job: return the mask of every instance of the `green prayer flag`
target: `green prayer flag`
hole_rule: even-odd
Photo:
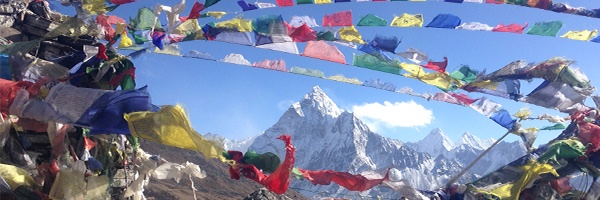
[[[460,69],[451,73],[450,75],[452,78],[460,80],[466,82],[466,84],[473,82],[477,77],[478,71],[473,70],[468,67],[470,66],[464,65],[460,68]]]
[[[357,26],[387,26],[388,22],[384,19],[376,16],[372,14],[369,14],[361,18],[357,24]]]
[[[246,164],[251,164],[267,173],[271,173],[275,171],[279,166],[281,163],[280,159],[274,154],[270,152],[268,152],[261,154],[257,153],[253,150],[249,150],[244,154],[243,159]]]
[[[511,4],[523,6],[530,7],[529,3],[528,5],[528,0],[505,0],[505,4]]]
[[[555,37],[558,32],[562,26],[562,22],[560,21],[552,21],[548,22],[537,22],[525,33],[527,34],[536,35],[547,36],[551,36]]]
[[[207,8],[219,2],[221,0],[206,0],[204,6],[206,8]]]
[[[145,43],[146,42],[150,41],[149,40],[148,38],[141,36],[143,35],[137,34],[132,34],[134,39],[135,43],[136,44],[140,45]]]
[[[566,126],[563,124],[557,123],[559,124],[555,124],[552,126],[547,126],[540,129],[541,130],[562,130],[566,129]]]
[[[565,83],[571,86],[573,86],[581,88],[589,88],[590,86],[590,81],[588,78],[580,69],[576,68],[572,68],[568,66],[562,69],[557,78],[557,81]]]
[[[33,50],[37,48],[37,46],[41,43],[42,39],[37,39],[39,40],[33,40],[21,42],[16,42],[6,45],[0,45],[0,54],[5,54],[12,55],[18,52],[22,53],[24,54]]]
[[[573,139],[568,139],[564,140],[561,140],[551,144],[549,149],[537,159],[541,163],[547,163],[548,161],[552,161],[556,162],[560,159],[569,159],[576,158],[580,156],[583,156],[587,148],[587,147],[583,145],[580,141]]]
[[[276,25],[281,24],[283,24],[283,18],[279,15],[262,15],[264,16],[260,16],[257,18],[253,19],[251,23],[252,25],[252,29],[257,32],[259,33],[266,34],[271,34],[271,28],[279,27]]]
[[[325,78],[325,76],[323,72],[322,71],[309,69],[293,66],[290,70],[291,73],[300,74],[308,76],[316,77],[321,78]]]
[[[162,30],[162,25],[160,24],[160,20],[156,20],[156,22],[155,23],[155,18],[154,11],[149,8],[145,7],[140,9],[139,9],[137,14],[135,18],[134,19],[130,19],[129,27],[131,27],[136,30],[148,30],[152,29],[153,23],[154,25],[155,30]]]
[[[296,4],[298,5],[303,4],[313,4],[313,0],[296,0]]]
[[[329,31],[319,31],[317,34],[317,40],[334,41],[336,41],[335,34],[333,32]]]
[[[374,70],[393,74],[400,74],[401,68],[400,69],[400,64],[398,61],[394,60],[390,61],[382,60],[378,58],[375,56],[368,54],[356,55],[356,53],[353,57],[353,61],[352,65],[360,67]]]
[[[292,170],[292,175],[295,179],[299,180],[303,180],[304,178],[303,174],[302,174],[298,168],[294,167]]]

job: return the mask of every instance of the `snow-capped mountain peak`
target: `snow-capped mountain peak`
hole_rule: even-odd
[[[459,141],[456,142],[458,147],[458,145],[467,145],[476,149],[483,150],[488,148],[493,142],[492,140],[483,140],[475,136],[468,132],[464,132],[461,136],[459,140]]]
[[[291,106],[295,109],[299,107],[306,108],[316,108],[322,116],[327,115],[334,117],[339,116],[342,112],[332,100],[325,93],[319,86],[314,86],[311,92],[305,95],[303,99],[299,102],[295,103]]]
[[[456,146],[452,140],[439,128],[434,128],[425,138],[415,143],[407,144],[412,148],[420,152],[424,152],[428,153],[432,156],[435,157],[446,154]]]

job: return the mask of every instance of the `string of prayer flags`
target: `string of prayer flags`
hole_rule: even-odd
[[[440,62],[429,61],[426,65],[421,65],[422,67],[436,71],[442,73],[444,73],[448,64],[448,60],[447,57],[443,57],[444,61]]]
[[[301,55],[303,56],[315,58],[343,64],[347,64],[344,56],[339,50],[336,46],[325,43],[327,42],[321,41],[308,41],[305,48],[303,53]]]
[[[526,33],[526,34],[537,35],[546,36],[550,36],[555,37],[558,32],[562,26],[564,24],[560,21],[551,21],[547,22],[536,22]]]
[[[427,84],[435,86],[444,91],[450,91],[454,90],[458,87],[461,87],[462,83],[445,73],[435,72],[433,73],[425,73],[424,75],[417,77],[417,79]]]
[[[405,27],[422,27],[423,25],[423,16],[420,14],[416,14],[414,15],[406,13],[404,13],[400,16],[395,16],[391,22],[390,26]]]
[[[439,14],[425,27],[440,28],[446,28],[453,29],[460,25],[462,20],[458,17],[454,15],[450,14]]]
[[[460,29],[478,31],[493,31],[491,30],[495,28],[490,26],[489,25],[478,22],[466,22],[468,23],[463,23],[460,25],[456,27],[456,29]]]
[[[372,14],[367,14],[366,16],[362,17],[359,21],[356,26],[387,26],[388,22],[384,19],[380,17],[376,16]]]
[[[348,10],[347,11],[343,11],[325,15],[323,18],[322,25],[325,26],[353,26],[352,19],[352,11]]]
[[[598,34],[598,30],[584,30],[580,31],[569,31],[560,37],[574,40],[588,41],[592,38],[596,36]]]
[[[338,31],[339,37],[340,35],[341,40],[354,43],[361,44],[365,44],[365,43],[357,29],[353,26],[349,26],[349,27],[340,28]]]
[[[491,30],[494,32],[506,32],[513,33],[522,34],[523,30],[528,26],[528,23],[524,23],[526,24],[523,26],[519,24],[511,24],[507,25],[501,24],[498,25]]]
[[[124,118],[128,123],[130,131],[132,136],[159,143],[170,146],[196,151],[201,153],[207,158],[217,158],[224,160],[221,154],[223,150],[212,142],[204,138],[192,128],[189,119],[181,106],[177,105],[176,106],[169,105],[161,107],[157,112],[142,111],[124,114]]]

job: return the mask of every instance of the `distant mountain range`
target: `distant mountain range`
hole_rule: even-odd
[[[391,167],[390,176],[392,180],[407,179],[413,187],[420,189],[435,189],[445,184],[445,182],[460,171],[496,140],[491,139],[483,140],[467,132],[462,135],[458,141],[452,141],[439,129],[434,129],[423,139],[415,143],[404,143],[399,140],[384,137],[374,132],[352,113],[339,109],[335,103],[329,98],[321,88],[315,86],[311,92],[307,94],[298,102],[292,104],[276,123],[262,134],[254,138],[248,138],[241,141],[231,141],[214,134],[204,135],[232,149],[245,151],[249,149],[260,153],[271,152],[277,154],[280,158],[284,157],[284,144],[275,138],[282,134],[290,134],[296,150],[296,167],[312,170],[328,170],[343,171],[353,173],[374,172],[382,174]],[[466,174],[458,181],[465,183],[496,169],[525,154],[523,146],[518,142],[501,142],[482,159]],[[396,198],[400,195],[395,191],[381,187],[376,187],[370,190],[359,194],[348,191],[335,184],[313,186],[309,181],[301,180],[294,180],[290,186],[308,197],[349,197],[346,195],[366,195]]]

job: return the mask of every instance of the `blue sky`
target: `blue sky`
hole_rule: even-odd
[[[420,140],[434,128],[440,128],[455,141],[465,130],[483,139],[500,137],[506,130],[484,116],[469,108],[376,89],[299,75],[218,62],[148,53],[134,60],[138,86],[148,85],[154,104],[180,104],[185,107],[194,128],[201,133],[211,132],[232,139],[239,139],[259,134],[274,124],[292,102],[298,101],[316,85],[320,86],[341,108],[348,111],[381,108],[380,116],[362,117],[375,131],[384,136],[412,142]],[[556,56],[561,56],[576,61],[576,65],[592,80],[592,85],[596,85],[597,68],[600,58],[597,54],[600,44],[554,37],[451,29],[382,27],[357,27],[364,39],[371,39],[376,35],[400,37],[403,41],[395,51],[401,52],[410,47],[416,48],[428,54],[430,59],[440,62],[445,55],[449,60],[447,71],[452,71],[464,64],[478,70],[494,71],[513,61],[521,59],[530,62],[540,62]],[[352,10],[354,25],[362,16],[372,13],[389,21],[403,13],[423,14],[425,26],[439,13],[453,14],[461,18],[463,22],[479,22],[494,26],[500,23],[507,24],[515,23],[532,25],[536,22],[558,20],[563,21],[563,26],[557,35],[561,35],[570,30],[600,29],[600,19],[573,15],[511,5],[465,3],[461,4],[431,1],[423,2],[358,2],[271,8],[242,12],[234,0],[224,0],[206,10],[229,12],[222,19],[206,18],[200,21],[201,26],[206,23],[227,20],[240,15],[249,19],[268,14],[282,14],[286,22],[294,15],[314,17],[319,25],[323,15],[346,10]],[[230,53],[239,53],[252,63],[266,59],[285,59],[288,69],[294,66],[321,70],[328,76],[339,74],[364,80],[375,78],[394,83],[398,88],[411,87],[416,93],[439,92],[437,88],[412,79],[386,73],[263,49],[214,41],[194,41],[179,44],[183,54],[191,50],[206,52],[219,59]],[[537,106],[495,97],[489,98],[499,103],[512,114],[526,106],[530,108],[534,116],[545,114],[567,116],[556,111]],[[112,14],[128,19],[135,16],[137,9],[145,6],[153,8],[159,3],[171,6],[180,1],[144,1],[122,5]],[[600,8],[600,2],[585,0],[559,1],[577,7]],[[540,131],[537,144],[544,143],[556,136],[560,131]],[[523,82],[521,90],[526,95],[542,81]],[[352,63],[352,53],[360,54],[356,50],[337,46],[345,54],[347,63]],[[542,127],[552,124],[540,121],[523,122],[524,127]],[[187,2],[184,13],[188,14],[193,2]],[[490,96],[478,93],[467,93],[472,97]],[[508,136],[507,141],[517,140],[518,136]],[[275,0],[263,0],[259,2],[275,3]],[[590,98],[585,105],[594,106]],[[305,44],[298,44],[301,53]],[[387,123],[373,118],[388,119]],[[63,10],[62,6],[54,7]]]

